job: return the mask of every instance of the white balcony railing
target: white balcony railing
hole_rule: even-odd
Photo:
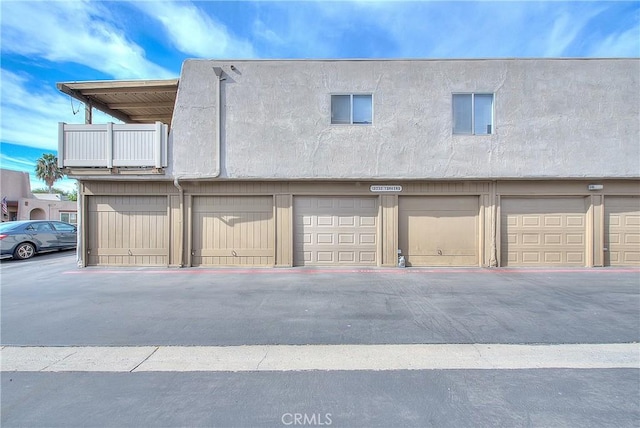
[[[153,124],[73,124],[59,123],[58,160],[59,167],[80,168],[90,167],[97,168],[112,168],[123,167],[146,168],[162,168],[167,166],[167,155],[168,125],[157,122]]]

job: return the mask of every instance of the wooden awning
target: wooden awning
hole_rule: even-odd
[[[142,80],[120,81],[97,81],[58,83],[57,88],[62,92],[69,95],[85,104],[85,106],[90,106],[126,123],[153,123],[157,121],[170,125],[174,108],[178,87],[179,79],[172,79],[168,80]],[[89,110],[87,122],[91,122],[91,115]]]

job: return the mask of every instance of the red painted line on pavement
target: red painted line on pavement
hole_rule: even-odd
[[[466,268],[405,268],[359,269],[327,268],[316,269],[300,268],[261,268],[245,269],[223,268],[212,269],[190,268],[167,268],[163,270],[140,269],[132,270],[82,268],[74,271],[66,271],[62,273],[66,275],[117,274],[179,275],[204,275],[227,274],[251,275],[260,274],[336,274],[343,273],[350,274],[354,273],[377,274],[494,274],[539,273],[543,274],[554,273],[635,273],[640,275],[640,268],[578,268],[574,269],[568,268]]]

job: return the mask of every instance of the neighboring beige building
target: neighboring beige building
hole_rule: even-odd
[[[2,198],[6,198],[7,206],[7,213],[2,212],[2,222],[20,220],[59,220],[75,224],[77,223],[77,202],[73,201],[63,200],[59,194],[35,194],[31,193],[29,173],[4,169],[0,169],[0,189]]]
[[[497,59],[493,60],[187,60],[179,80],[60,83],[58,89],[121,120],[124,124],[91,125],[91,107],[84,125],[59,124],[59,163],[69,175],[79,180],[81,215],[79,257],[81,265],[196,266],[397,266],[399,251],[409,266],[640,266],[640,59]]]

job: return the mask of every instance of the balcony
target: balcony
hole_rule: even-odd
[[[58,166],[69,170],[90,169],[87,173],[96,172],[100,170],[118,173],[129,171],[135,173],[142,171],[160,174],[167,164],[168,125],[157,122],[153,124],[73,124],[59,123],[58,150]]]

